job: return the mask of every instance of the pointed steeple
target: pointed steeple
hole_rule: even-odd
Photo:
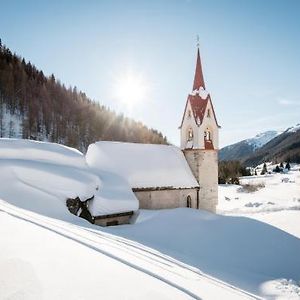
[[[198,46],[197,53],[197,58],[195,74],[193,86],[193,91],[195,90],[199,90],[200,87],[203,87],[205,90],[205,85],[203,75],[201,62],[200,55],[199,47]]]

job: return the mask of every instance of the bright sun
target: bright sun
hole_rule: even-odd
[[[144,99],[147,92],[147,86],[145,83],[145,81],[142,76],[137,74],[133,74],[132,72],[129,72],[118,79],[116,86],[116,92],[118,99],[119,99],[129,107],[131,107]]]

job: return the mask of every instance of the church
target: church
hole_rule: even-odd
[[[130,191],[138,201],[139,209],[161,209],[183,207],[187,207],[215,212],[218,201],[218,135],[219,127],[211,97],[205,86],[200,56],[200,52],[198,47],[195,72],[192,91],[187,97],[180,126],[180,148],[172,145],[159,145],[100,141],[89,146],[86,156],[89,166],[97,171],[101,179],[101,174],[114,174],[128,183]],[[106,219],[115,224],[126,223],[134,212],[122,206],[122,211],[114,212],[112,222],[109,214],[101,217],[101,210],[94,216],[95,220],[99,219],[104,225]],[[122,222],[118,218],[118,212],[122,218]]]

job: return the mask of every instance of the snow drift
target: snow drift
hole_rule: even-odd
[[[124,226],[104,229],[109,232],[135,241],[155,249],[160,253],[173,257],[207,274],[255,294],[263,295],[262,286],[265,282],[282,278],[292,279],[299,283],[300,277],[300,239],[267,224],[245,217],[234,217],[217,215],[208,212],[185,208],[179,208],[171,210],[149,211],[142,210],[135,226]]]
[[[8,139],[0,139],[0,167],[1,171],[0,178],[1,183],[0,198],[18,206],[57,218],[69,220],[70,216],[65,204],[67,198],[74,198],[79,197],[82,202],[94,196],[89,206],[90,213],[94,216],[118,213],[138,210],[138,202],[126,180],[116,174],[103,171],[98,169],[94,174],[88,165],[83,154],[75,149],[61,145],[53,143],[40,142],[28,140]]]
[[[1,184],[0,193],[0,198],[20,207],[39,213],[56,218],[68,220],[73,217],[68,211],[65,203],[67,198],[74,198],[78,197],[83,201],[93,196],[101,183],[98,177],[92,173],[90,171],[82,153],[74,149],[53,143],[39,142],[27,140],[9,139],[0,139],[0,180]]]
[[[133,211],[137,211],[139,207],[139,203],[127,181],[122,177],[114,173],[109,172],[100,170],[95,171],[101,180],[101,184],[99,190],[95,194],[95,198],[90,202],[89,206],[89,210],[93,216],[97,216],[111,214]]]

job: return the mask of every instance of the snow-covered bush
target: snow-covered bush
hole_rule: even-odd
[[[265,187],[265,184],[263,183],[258,183],[254,184],[254,183],[252,184],[242,184],[240,188],[239,187],[238,192],[242,192],[249,193],[255,192]]]

